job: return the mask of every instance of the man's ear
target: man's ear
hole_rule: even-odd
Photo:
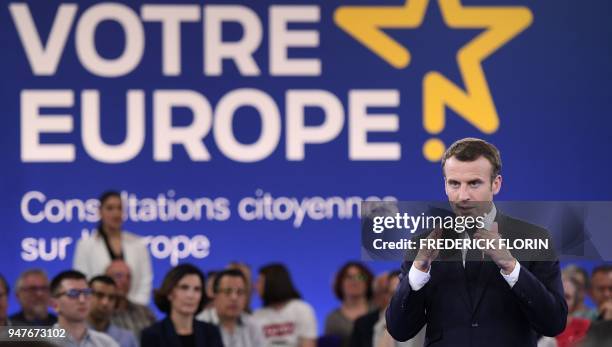
[[[494,195],[498,194],[501,188],[502,184],[502,177],[501,175],[497,175],[493,181],[492,184],[492,189],[493,195]]]

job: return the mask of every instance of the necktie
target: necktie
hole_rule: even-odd
[[[477,281],[482,265],[482,250],[473,249],[469,249],[466,254],[465,269],[465,273],[468,290],[470,297],[472,305],[475,305],[476,297],[476,289],[478,285]],[[469,235],[472,240],[474,239],[473,234],[476,230],[469,230]]]

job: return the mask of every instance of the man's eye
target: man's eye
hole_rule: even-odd
[[[480,184],[480,182],[471,182],[470,185],[472,187],[478,187]]]

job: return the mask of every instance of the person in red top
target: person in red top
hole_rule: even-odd
[[[590,327],[590,320],[576,317],[572,317],[572,313],[578,308],[578,283],[569,277],[563,276],[562,279],[565,299],[568,307],[567,323],[564,331],[556,337],[558,347],[573,347],[578,345],[585,337]]]

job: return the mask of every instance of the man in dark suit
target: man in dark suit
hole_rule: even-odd
[[[402,266],[402,280],[391,301],[386,313],[388,331],[396,340],[405,341],[413,337],[427,324],[425,346],[522,346],[537,346],[538,335],[555,336],[564,330],[568,308],[564,299],[559,264],[552,250],[511,252],[505,248],[480,250],[446,250],[422,249],[414,256],[409,256]],[[501,214],[493,203],[493,198],[500,190],[502,181],[500,155],[496,147],[482,140],[471,138],[456,141],[446,152],[442,160],[446,194],[456,215],[469,216],[484,216],[484,228],[459,234],[451,230],[435,229],[424,236],[430,239],[451,238],[483,239],[496,241],[501,238],[512,240],[521,239],[549,239],[547,231],[536,226]]]

